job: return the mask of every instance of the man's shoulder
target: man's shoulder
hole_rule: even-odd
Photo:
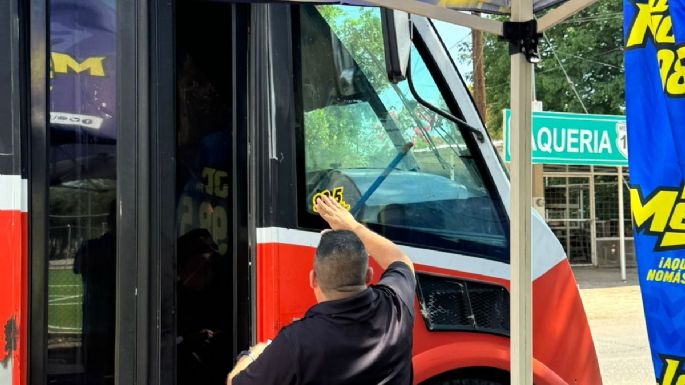
[[[378,283],[374,285],[374,289],[380,291],[388,293],[390,295],[398,297],[405,306],[409,312],[413,315],[414,296],[416,284],[416,279],[414,274],[410,267],[405,263],[401,261],[396,261],[391,264],[383,273]]]
[[[314,316],[305,315],[305,317],[295,320],[281,329],[278,334],[283,336],[290,344],[296,344],[302,341],[303,337],[311,336],[314,331],[318,329],[316,326],[319,322]]]
[[[378,283],[377,286],[388,286],[395,289],[400,289],[396,286],[402,286],[402,288],[409,288],[413,291],[416,285],[416,278],[410,267],[405,263],[401,261],[396,261],[389,265],[382,274]]]
[[[396,261],[392,263],[391,263],[385,271],[398,271],[410,276],[414,276],[412,270],[408,264],[403,261]]]

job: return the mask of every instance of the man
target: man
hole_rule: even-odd
[[[324,232],[316,252],[313,269],[310,273],[310,284],[319,303],[309,309],[303,318],[282,329],[272,343],[253,346],[248,352],[242,353],[227,381],[228,385],[256,384],[261,385],[349,384],[362,385],[368,384],[409,385],[412,381],[411,356],[415,280],[413,263],[396,245],[357,222],[349,212],[333,199],[324,196],[316,201],[317,211],[333,230]],[[368,264],[367,251],[385,271],[377,285],[367,287],[374,275]]]
[[[178,238],[177,243],[178,256],[177,297],[177,385],[206,384],[221,384],[225,378],[226,371],[230,369],[230,336],[222,330],[230,330],[230,325],[224,318],[224,309],[217,305],[221,300],[221,284],[217,277],[217,271],[221,271],[222,264],[226,262],[208,229],[198,228],[190,231]]]
[[[82,343],[82,350],[86,383],[99,385],[114,383],[115,321],[116,287],[116,276],[114,272],[116,268],[116,204],[113,199],[110,203],[107,219],[107,231],[99,237],[85,241],[75,255],[73,269],[74,273],[81,275],[83,286],[82,321],[83,338]]]

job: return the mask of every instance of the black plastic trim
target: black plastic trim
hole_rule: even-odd
[[[510,376],[510,372],[498,368],[492,367],[477,366],[471,367],[461,368],[442,373],[423,382],[419,385],[446,385],[453,384],[455,380],[464,381],[471,381],[466,383],[476,384],[485,382],[490,385],[507,385],[511,384]]]
[[[250,254],[250,232],[254,233],[254,221],[249,221],[248,201],[250,199],[248,185],[248,114],[252,113],[248,108],[248,100],[245,96],[248,92],[248,50],[249,46],[248,31],[250,24],[250,6],[243,4],[234,4],[232,13],[233,81],[233,152],[232,166],[233,184],[233,249],[233,315],[234,319],[233,342],[233,356],[250,345],[250,337],[253,331],[250,314],[251,304],[254,299],[251,293]]]
[[[175,191],[176,181],[176,121],[175,0],[151,0],[150,4],[150,44],[149,48],[150,68],[149,104],[150,112],[150,162],[150,221],[149,244],[150,250],[149,299],[149,307],[141,311],[147,312],[149,335],[149,384],[153,385],[176,384],[176,320],[175,311],[176,289],[176,212],[175,201],[168,198],[168,191]]]
[[[271,224],[289,228],[296,227],[297,221],[295,206],[290,203],[296,201],[298,184],[296,168],[296,139],[297,125],[293,91],[294,87],[293,64],[293,42],[291,15],[296,8],[291,5],[270,5],[272,14],[270,26],[271,34],[271,46],[273,62],[279,64],[273,66],[272,71],[273,90],[275,103],[276,140],[275,157],[271,159],[273,195],[276,204]]]
[[[537,31],[537,19],[517,22],[511,21],[505,21],[503,24],[503,34],[502,39],[509,41],[509,54],[514,55],[522,52],[529,63],[538,63],[541,59],[538,50],[539,38],[543,35]]]
[[[20,18],[20,5],[18,0],[8,0],[0,4],[0,52],[6,53],[0,56],[0,84],[4,85],[0,89],[0,123],[4,129],[0,129],[0,174],[9,175],[20,175],[22,171],[22,144],[21,140],[23,119],[21,113],[22,98],[16,93],[23,94],[21,61],[22,55],[22,41],[21,30],[18,25]]]
[[[484,143],[484,136],[480,130],[471,126],[463,120],[458,118],[447,112],[433,105],[429,102],[422,98],[416,90],[411,75],[410,69],[407,73],[407,80],[411,94],[417,101],[426,108],[444,118],[452,122],[463,129],[469,131],[476,136],[479,142]]]
[[[28,53],[29,57],[25,62],[29,76],[30,87],[29,104],[30,121],[29,125],[30,133],[28,178],[29,200],[29,295],[28,320],[29,324],[28,343],[28,360],[27,383],[34,385],[44,385],[47,379],[47,283],[48,201],[48,142],[49,138],[48,121],[48,80],[49,14],[48,0],[30,0],[22,3],[23,14],[28,16],[27,30],[29,34]]]
[[[148,77],[149,65],[148,2],[119,0],[117,4],[117,99],[116,114],[118,118],[117,149],[117,272],[115,381],[116,385],[145,384],[148,380],[149,307],[150,224],[150,141]]]

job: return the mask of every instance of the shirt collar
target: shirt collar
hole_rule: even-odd
[[[322,302],[311,307],[305,315],[305,317],[317,315],[333,315],[351,312],[360,308],[366,308],[374,302],[378,295],[376,292],[369,287],[359,293],[347,298],[336,300]]]

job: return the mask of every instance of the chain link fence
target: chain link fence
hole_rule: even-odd
[[[81,275],[74,269],[75,258],[80,249],[88,240],[95,239],[103,235],[108,229],[107,220],[108,212],[89,215],[49,215],[48,268],[48,332],[50,336],[49,341],[51,345],[69,345],[80,344],[82,331],[83,307],[83,283]]]

